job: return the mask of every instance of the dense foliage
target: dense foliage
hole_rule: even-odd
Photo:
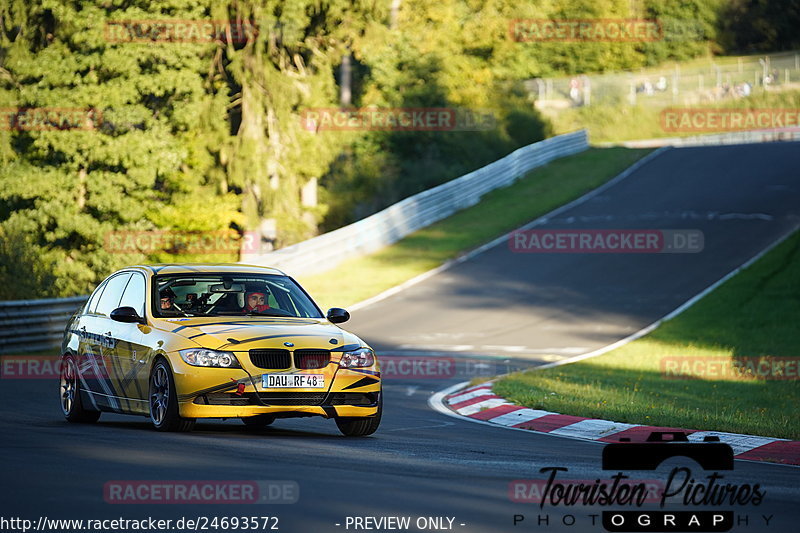
[[[535,111],[521,82],[537,76],[626,69],[732,49],[777,49],[797,44],[798,10],[782,11],[764,0],[683,0],[519,2],[515,0],[327,0],[164,0],[157,2],[113,0],[4,0],[0,5],[0,168],[0,296],[5,299],[83,294],[114,268],[139,261],[236,260],[236,250],[214,255],[189,253],[184,248],[112,250],[107,245],[109,232],[158,230],[201,233],[258,229],[280,247],[357,219],[404,197],[467,172],[552,133],[550,127]],[[389,108],[454,108],[492,115],[492,127],[474,131],[308,131],[300,119],[304,109],[341,106]],[[660,18],[668,31],[659,42],[519,43],[508,31],[512,20],[615,18]],[[231,21],[234,29],[208,40],[164,39],[151,33],[132,40],[113,38],[119,21]],[[20,128],[18,109],[79,110],[80,123]],[[302,191],[320,183],[319,201],[304,199]],[[350,75],[343,77],[342,62],[350,64]]]

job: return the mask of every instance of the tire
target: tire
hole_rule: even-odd
[[[241,419],[245,426],[249,429],[260,429],[265,427],[273,423],[276,419],[275,415],[264,414],[259,415],[246,417],[241,418]]]
[[[62,413],[67,421],[77,423],[95,423],[100,417],[101,411],[85,409],[80,393],[81,389],[76,360],[72,355],[66,355],[62,357],[59,382],[60,388],[60,401]]]
[[[162,359],[158,359],[151,372],[149,380],[149,402],[150,420],[156,430],[168,432],[181,432],[190,431],[195,423],[195,419],[179,417],[177,395],[173,376],[168,363]]]
[[[358,437],[370,435],[376,431],[380,425],[382,414],[382,392],[379,399],[377,414],[375,416],[369,417],[343,417],[335,419],[337,426],[342,434],[349,437]]]

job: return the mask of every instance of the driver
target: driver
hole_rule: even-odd
[[[262,312],[270,308],[267,302],[268,293],[264,292],[248,292],[246,295],[246,301],[244,311],[249,312],[253,311],[258,312]]]
[[[163,312],[176,312],[177,310],[174,305],[174,301],[177,296],[171,288],[168,287],[160,291],[160,310]]]

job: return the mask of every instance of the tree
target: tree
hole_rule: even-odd
[[[40,131],[20,126],[4,133],[0,179],[0,225],[4,238],[15,241],[21,257],[37,257],[44,271],[54,274],[52,284],[41,286],[38,297],[85,293],[98,280],[120,266],[149,259],[143,252],[115,253],[105,247],[105,237],[111,230],[215,230],[227,228],[238,220],[234,198],[225,193],[218,175],[211,171],[215,165],[215,146],[225,134],[225,88],[209,67],[216,47],[214,43],[118,42],[109,39],[108,21],[173,18],[196,19],[207,15],[208,7],[203,1],[175,0],[166,6],[148,11],[134,5],[117,11],[100,2],[62,2],[48,0],[35,4],[16,2],[4,7],[2,42],[2,94],[3,104],[63,114],[65,108],[85,111],[85,120],[62,129],[49,124]],[[204,209],[210,202],[216,206],[213,210]],[[14,279],[2,281],[15,287]]]

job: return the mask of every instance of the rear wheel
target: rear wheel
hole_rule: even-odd
[[[375,432],[378,428],[380,424],[382,413],[382,393],[378,405],[378,409],[376,415],[372,417],[341,417],[335,419],[337,426],[341,432],[346,436],[356,437],[369,435]]]
[[[240,418],[247,428],[252,429],[257,429],[265,427],[273,423],[276,419],[274,415],[264,414],[259,415]]]
[[[156,363],[151,372],[149,383],[149,395],[150,417],[154,427],[160,431],[175,431],[179,432],[190,431],[195,423],[195,419],[189,418],[184,418],[179,415],[176,390],[171,370],[167,362],[160,358]]]
[[[62,362],[60,372],[60,400],[62,411],[66,419],[70,422],[92,423],[97,421],[101,415],[100,411],[90,410],[84,408],[80,392],[80,380],[76,362],[73,356],[67,355],[62,358]]]

